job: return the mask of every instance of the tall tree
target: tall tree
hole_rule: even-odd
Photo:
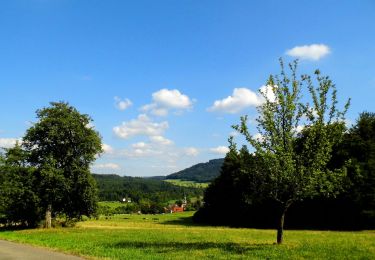
[[[95,211],[97,198],[96,185],[89,171],[89,166],[95,159],[97,154],[102,152],[100,135],[89,125],[92,120],[88,115],[79,113],[75,108],[64,102],[52,102],[51,106],[36,111],[38,122],[28,129],[23,139],[22,145],[29,155],[28,158],[29,163],[36,169],[39,180],[39,192],[42,202],[42,206],[45,211],[46,221],[46,227],[50,227],[51,221],[51,216],[58,212],[64,213],[70,218],[79,218],[83,215],[90,215]]]
[[[336,88],[328,76],[322,76],[317,69],[313,78],[307,75],[297,76],[297,61],[289,65],[290,75],[285,72],[283,61],[280,59],[281,69],[280,75],[270,76],[266,84],[267,88],[260,92],[264,98],[264,103],[258,108],[257,129],[262,138],[254,138],[248,129],[247,116],[241,118],[241,123],[232,127],[243,135],[246,139],[255,149],[255,155],[265,167],[259,177],[258,189],[262,196],[267,197],[278,203],[279,207],[279,222],[277,228],[277,243],[281,244],[283,240],[284,219],[288,208],[295,202],[321,194],[331,196],[337,193],[341,185],[345,172],[344,168],[329,170],[326,166],[330,159],[333,145],[340,140],[341,134],[344,130],[344,116],[349,104],[349,100],[342,111],[337,110]],[[310,102],[303,102],[301,92],[303,87],[306,87],[311,98]],[[302,137],[303,143],[298,142]]]

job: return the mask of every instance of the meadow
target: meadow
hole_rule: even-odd
[[[274,244],[275,238],[275,230],[267,230],[204,226],[195,225],[191,219],[193,212],[159,215],[116,215],[110,218],[103,217],[98,220],[88,220],[78,223],[76,227],[66,228],[15,230],[0,230],[0,239],[25,243],[82,256],[88,259],[318,259],[375,259],[375,231],[347,232],[315,231],[293,231],[287,230],[285,234],[285,242],[282,246]]]
[[[168,180],[164,180],[164,181],[172,184],[178,186],[194,188],[207,188],[209,184],[210,183],[203,182],[199,182],[191,181],[176,179],[166,179]]]

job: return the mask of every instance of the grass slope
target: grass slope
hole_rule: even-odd
[[[177,186],[187,187],[198,188],[207,188],[209,184],[210,183],[202,183],[191,181],[182,180],[178,179],[166,179],[168,180],[164,180],[164,181]]]
[[[79,223],[75,228],[62,228],[47,230],[39,229],[16,231],[0,231],[0,239],[22,242],[44,247],[49,247],[59,251],[67,252],[95,259],[216,259],[352,259],[375,259],[375,231],[353,232],[302,231],[286,231],[284,245],[274,245],[275,235],[275,230],[238,229],[223,227],[197,226],[191,222],[191,211],[179,214],[157,215],[118,215],[111,219],[91,220]]]

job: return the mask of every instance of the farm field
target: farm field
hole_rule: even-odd
[[[178,179],[166,179],[168,180],[164,180],[164,181],[172,184],[178,186],[186,187],[197,188],[207,188],[209,184],[210,183],[202,183],[191,181],[182,180]]]
[[[198,226],[191,222],[192,211],[174,214],[158,215],[116,215],[109,219],[89,220],[81,222],[74,228],[57,228],[49,230],[38,229],[11,231],[0,230],[0,239],[14,241],[31,244],[77,255],[90,259],[318,259],[375,259],[375,231],[349,232],[309,231],[286,231],[284,245],[275,245],[275,230],[246,229],[222,227]]]

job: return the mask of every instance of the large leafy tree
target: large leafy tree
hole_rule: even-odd
[[[247,122],[247,117],[241,117],[241,123],[232,127],[242,134],[255,150],[255,155],[261,162],[265,166],[261,172],[255,172],[257,183],[258,196],[273,200],[278,204],[279,212],[279,219],[277,229],[277,244],[282,243],[283,239],[284,218],[288,208],[295,202],[318,195],[334,196],[340,190],[345,172],[344,168],[329,170],[326,166],[330,159],[333,145],[339,141],[345,128],[344,123],[344,115],[349,105],[349,101],[341,112],[337,108],[336,89],[329,77],[323,76],[316,70],[313,78],[307,75],[297,76],[297,62],[290,64],[290,75],[285,71],[283,63],[280,59],[281,69],[280,75],[270,76],[267,82],[267,89],[260,92],[266,101],[258,108],[257,129],[262,137],[257,139],[250,133]],[[310,96],[310,100],[306,97],[302,97],[302,90],[305,86]]]
[[[97,198],[96,185],[89,171],[89,167],[96,157],[102,151],[101,144],[101,139],[98,133],[90,127],[91,118],[87,115],[79,113],[75,108],[64,102],[52,102],[51,106],[36,111],[38,122],[28,129],[23,139],[22,145],[28,155],[28,161],[30,165],[36,169],[36,175],[39,181],[39,194],[41,201],[41,207],[44,209],[46,218],[46,227],[50,227],[51,223],[51,215],[58,213],[64,213],[69,218],[79,218],[83,215],[89,215],[95,212]]]

